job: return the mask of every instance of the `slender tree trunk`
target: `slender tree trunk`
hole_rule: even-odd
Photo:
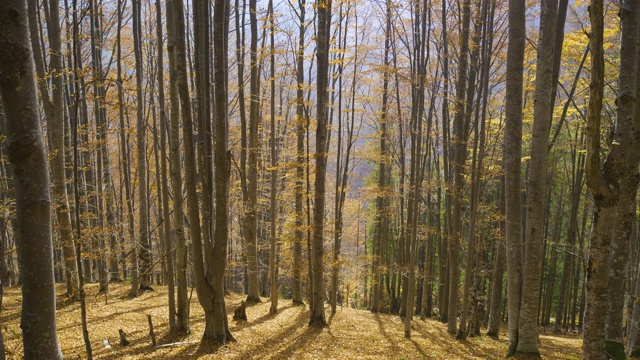
[[[186,334],[189,330],[189,307],[187,295],[187,249],[184,225],[184,198],[182,188],[182,171],[180,147],[180,108],[179,85],[177,73],[175,22],[174,1],[167,1],[166,5],[167,43],[170,71],[170,100],[171,114],[169,143],[171,187],[173,198],[173,224],[176,248],[176,281],[177,285],[176,332]]]
[[[534,116],[531,145],[531,158],[529,165],[527,186],[523,272],[522,293],[519,316],[517,352],[539,354],[537,325],[538,321],[540,279],[542,270],[543,244],[545,216],[545,210],[547,206],[547,167],[548,145],[550,130],[550,120],[553,109],[550,94],[553,87],[553,56],[554,51],[557,7],[557,0],[544,0],[541,5],[541,20],[540,25],[535,89]]]
[[[561,331],[561,325],[564,313],[567,308],[566,304],[570,304],[570,275],[574,271],[576,262],[575,253],[577,253],[576,242],[578,235],[579,226],[578,221],[578,212],[583,186],[584,164],[585,157],[582,153],[578,153],[577,147],[574,147],[573,154],[573,178],[571,192],[571,205],[569,217],[569,224],[567,238],[568,251],[565,253],[563,263],[563,271],[560,285],[554,330],[557,333]],[[584,132],[580,130],[580,143],[583,143],[583,136]]]
[[[142,9],[140,0],[133,0],[133,27],[134,49],[136,69],[137,115],[137,155],[138,177],[138,201],[139,229],[137,246],[139,246],[140,274],[141,274],[140,285],[140,290],[150,290],[151,243],[148,232],[148,209],[147,186],[146,157],[146,120],[144,114],[144,101],[142,63],[141,15]]]
[[[295,228],[293,248],[293,282],[292,286],[293,300],[293,304],[302,304],[302,288],[301,271],[303,266],[302,253],[302,242],[304,237],[303,226],[303,191],[305,155],[304,150],[305,127],[304,110],[304,67],[305,33],[306,28],[305,21],[305,0],[299,0],[299,34],[297,54],[296,73],[296,141],[296,162],[295,185]]]
[[[277,313],[278,299],[278,288],[276,276],[276,252],[277,248],[276,229],[276,222],[277,218],[276,207],[276,192],[278,171],[277,166],[278,166],[276,146],[276,131],[275,108],[275,29],[273,7],[273,0],[269,0],[268,6],[270,15],[269,17],[270,35],[270,117],[271,123],[270,136],[271,158],[271,182],[270,205],[270,242],[269,265],[270,299],[271,303],[269,313],[273,315]]]
[[[462,5],[462,28],[458,75],[458,82],[456,88],[456,109],[453,133],[454,152],[453,179],[452,193],[453,209],[451,219],[452,231],[450,235],[449,259],[450,273],[448,315],[448,324],[447,329],[449,333],[456,334],[459,296],[461,239],[462,224],[461,213],[462,209],[464,173],[464,165],[466,158],[466,139],[464,126],[465,108],[465,94],[467,83],[470,17],[470,0],[465,0]],[[462,336],[463,330],[462,332],[458,332],[458,336]]]
[[[63,69],[61,42],[61,33],[59,15],[59,5],[51,0],[47,25],[50,53],[50,70],[52,74],[52,85],[51,100],[44,82],[40,86],[42,102],[48,105],[50,112],[44,111],[48,126],[51,170],[53,185],[51,189],[53,193],[59,237],[63,250],[64,263],[66,282],[66,293],[68,297],[76,296],[78,279],[74,253],[74,241],[73,241],[66,182],[64,144],[64,132]],[[33,19],[36,3],[29,7],[32,45],[38,78],[45,79],[44,69],[40,70],[38,65],[41,52],[34,38],[37,34],[35,30]]]
[[[526,7],[523,1],[516,0],[509,0],[509,34],[507,54],[506,97],[505,119],[504,154],[505,190],[504,192],[506,214],[505,221],[507,276],[508,324],[509,344],[508,354],[513,356],[518,345],[518,326],[521,296],[522,272],[522,228],[521,205],[521,163],[522,141],[522,122],[523,68],[525,41],[525,15]]]
[[[489,317],[487,328],[487,335],[498,339],[500,332],[500,326],[502,319],[502,305],[503,281],[506,262],[505,255],[505,249],[506,225],[504,220],[500,220],[500,238],[497,239],[494,260],[494,265],[492,274]],[[500,200],[500,210],[502,217],[506,217],[505,206],[505,180],[503,176],[500,182],[501,188],[499,192]]]
[[[213,254],[212,258],[217,260],[213,266],[212,284],[215,293],[214,302],[215,307],[214,316],[216,331],[214,336],[221,340],[223,329],[227,340],[235,340],[230,332],[227,320],[223,283],[226,266],[226,255],[229,229],[228,228],[229,204],[230,155],[228,148],[228,107],[227,102],[228,95],[227,60],[230,4],[228,0],[214,0],[213,39],[214,52],[213,56],[214,70],[214,85],[216,90],[214,96],[215,122],[213,130],[218,134],[215,142],[214,165],[216,169],[215,178],[215,200],[216,204],[214,242]]]
[[[313,283],[312,292],[313,302],[310,313],[310,325],[315,324],[322,326],[326,326],[324,307],[325,295],[324,290],[324,266],[323,262],[324,250],[324,223],[327,159],[326,155],[327,143],[328,87],[328,59],[330,44],[330,33],[332,0],[316,0],[317,16],[317,32],[316,36],[317,48],[317,119],[316,142],[316,173],[314,185],[314,203],[312,229],[313,234],[312,249],[312,277]]]
[[[258,177],[258,137],[260,94],[260,85],[258,55],[257,45],[258,41],[258,27],[256,11],[256,0],[249,0],[249,7],[251,33],[250,50],[251,65],[250,73],[250,103],[248,135],[248,166],[246,176],[246,194],[244,201],[243,234],[245,238],[245,252],[247,260],[248,285],[247,302],[261,302],[259,291],[260,287],[258,267],[257,238],[257,199]]]
[[[167,162],[167,147],[168,123],[166,113],[164,86],[164,55],[162,23],[162,9],[160,1],[156,0],[156,35],[158,44],[157,63],[158,91],[158,96],[160,112],[160,155],[161,159],[160,163],[162,180],[157,186],[161,187],[162,201],[162,221],[165,240],[165,252],[162,256],[166,258],[166,281],[168,289],[169,325],[170,332],[174,333],[178,331],[176,323],[176,312],[175,293],[174,246],[171,231],[169,200],[169,194]],[[169,17],[167,12],[166,21],[173,21]],[[175,195],[173,201],[177,202]]]

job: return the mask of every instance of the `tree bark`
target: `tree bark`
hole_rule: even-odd
[[[271,169],[270,216],[270,241],[269,264],[270,297],[271,303],[269,313],[273,315],[277,314],[278,300],[278,286],[276,276],[276,253],[277,249],[276,228],[277,219],[276,206],[276,192],[278,171],[277,167],[278,163],[276,147],[276,131],[275,108],[275,29],[273,7],[273,0],[269,0],[268,6],[270,33],[270,115],[271,121],[270,136],[271,158]]]
[[[170,76],[170,105],[171,109],[170,134],[169,140],[171,188],[173,196],[173,224],[176,247],[176,281],[177,285],[176,332],[186,334],[189,330],[189,307],[187,295],[187,250],[184,223],[184,199],[182,187],[182,171],[180,147],[180,110],[179,83],[177,73],[177,67],[175,35],[175,17],[174,6],[175,2],[167,1],[166,5],[167,47],[169,56]]]
[[[294,304],[303,304],[302,295],[302,288],[301,271],[303,266],[302,251],[302,244],[304,236],[303,227],[303,198],[304,194],[303,190],[305,157],[304,148],[305,129],[304,108],[304,67],[305,33],[306,28],[305,21],[305,12],[306,14],[305,0],[299,0],[299,27],[296,72],[296,147],[295,199],[295,228],[293,248],[293,274],[292,295]]]
[[[52,75],[52,84],[51,99],[44,82],[40,87],[42,102],[50,104],[45,107],[45,116],[48,124],[51,171],[53,183],[52,188],[59,238],[63,248],[64,265],[66,282],[66,297],[75,297],[78,285],[77,272],[74,253],[74,239],[73,241],[66,182],[64,147],[64,133],[63,69],[61,42],[61,32],[59,20],[59,5],[51,0],[47,27],[50,51],[50,71]],[[34,58],[38,58],[41,53],[37,39],[37,33],[34,28],[35,4],[29,7],[29,23],[31,27],[31,41],[34,52]],[[45,79],[44,69],[40,70],[36,65],[36,71],[39,79]],[[46,111],[47,107],[51,111]],[[40,61],[36,60],[36,64]]]
[[[25,359],[37,359],[41,358],[62,359],[56,332],[56,306],[53,269],[53,255],[51,235],[49,177],[45,147],[40,126],[33,57],[29,41],[26,1],[12,0],[0,3],[0,52],[0,90],[7,121],[7,153],[13,169],[16,203],[17,227],[21,250],[18,254],[22,264],[22,303],[21,324]]]
[[[637,51],[626,52],[626,45],[633,46],[636,31],[629,31],[630,24],[622,24],[621,46],[620,71],[620,90],[617,101],[618,107],[617,122],[611,149],[601,169],[600,154],[600,132],[602,101],[604,84],[603,17],[603,1],[594,0],[589,7],[589,17],[591,21],[591,79],[587,117],[587,146],[586,169],[587,184],[593,196],[595,205],[589,250],[589,260],[586,272],[586,305],[584,315],[583,352],[585,360],[609,358],[605,344],[605,326],[607,318],[607,309],[610,305],[608,296],[611,241],[614,236],[610,226],[616,221],[621,195],[635,194],[637,187],[637,177],[639,154],[637,145],[640,135],[631,129],[638,128],[640,120],[638,113],[640,106],[637,101],[633,106],[633,82],[627,76],[637,81],[637,59],[634,63],[633,56]],[[621,22],[632,21],[637,14],[624,14],[629,9],[621,8]],[[624,227],[618,231],[625,232],[624,226],[617,223],[616,227]],[[611,323],[610,327],[622,325]]]
[[[144,114],[144,102],[142,65],[141,12],[141,0],[133,0],[133,28],[134,50],[136,69],[137,117],[137,155],[138,177],[138,209],[139,221],[138,239],[140,267],[139,271],[141,275],[140,284],[140,290],[147,290],[151,289],[150,284],[151,275],[149,269],[151,265],[151,244],[148,232],[148,209],[147,186],[146,157],[146,120]]]
[[[518,345],[518,326],[521,295],[522,273],[522,228],[521,205],[521,174],[522,140],[523,67],[525,43],[525,15],[526,7],[524,2],[517,0],[509,0],[509,34],[507,54],[504,149],[504,158],[505,188],[504,192],[506,213],[505,220],[507,280],[508,325],[509,345],[508,354],[513,356]]]
[[[171,233],[171,229],[169,199],[170,194],[168,182],[169,172],[167,168],[167,151],[168,123],[166,113],[164,86],[164,53],[162,23],[162,7],[160,1],[156,0],[156,36],[158,44],[157,63],[158,91],[158,96],[160,111],[160,152],[161,159],[160,163],[162,180],[158,186],[161,187],[162,201],[162,219],[165,242],[165,253],[162,255],[166,257],[166,281],[168,289],[169,327],[170,332],[174,333],[178,330],[176,322],[175,282],[174,255],[174,244]],[[168,16],[168,11],[166,14],[166,22],[173,21]],[[176,195],[172,201],[177,202]]]
[[[638,183],[637,177],[638,169],[637,160],[640,150],[629,147],[631,154],[621,156],[620,195],[615,212],[615,224],[609,249],[610,253],[609,261],[607,318],[605,323],[606,341],[606,351],[609,357],[615,360],[625,359],[623,324],[626,272],[630,249],[630,238],[635,210],[635,201]],[[637,97],[640,93],[640,87],[637,83],[638,49],[636,40],[638,33],[638,20],[640,16],[640,8],[636,1],[623,1],[619,13],[621,24],[621,35],[619,77],[617,104],[616,144],[625,145],[629,143],[636,144],[638,135],[634,133],[634,119],[640,119],[640,114],[633,111],[640,111],[640,106]],[[635,131],[639,132],[636,125]]]
[[[310,325],[326,326],[324,307],[325,294],[324,289],[324,265],[323,261],[324,251],[324,228],[326,181],[327,156],[326,152],[327,146],[328,84],[328,59],[330,44],[330,33],[332,0],[316,0],[317,18],[317,32],[316,36],[317,50],[317,114],[316,147],[315,159],[316,163],[316,174],[314,184],[314,201],[312,230],[313,234],[312,243],[312,277],[313,283],[312,292],[313,302],[310,313]]]
[[[248,168],[246,172],[246,190],[244,200],[243,234],[245,238],[245,253],[247,260],[247,287],[248,291],[246,302],[260,302],[260,287],[258,267],[257,238],[257,219],[258,155],[258,137],[260,94],[260,83],[257,45],[258,41],[258,27],[256,11],[256,0],[250,0],[249,5],[251,34],[250,47],[250,102],[248,136]]]
[[[451,219],[452,229],[450,239],[449,264],[450,268],[448,316],[448,324],[447,329],[450,334],[457,334],[457,321],[459,296],[461,239],[462,223],[461,215],[463,196],[464,166],[466,159],[466,139],[464,127],[465,107],[465,95],[467,84],[469,41],[470,15],[470,1],[466,0],[462,5],[462,23],[461,42],[458,75],[458,82],[456,88],[456,111],[454,119],[453,139],[454,151],[453,178],[452,195],[453,209]],[[459,331],[457,335],[463,335]]]
[[[542,270],[543,245],[545,217],[548,199],[547,195],[547,168],[548,146],[550,131],[550,120],[553,109],[550,96],[553,86],[553,59],[557,13],[557,0],[546,0],[541,2],[541,17],[538,46],[538,51],[534,100],[534,119],[531,144],[531,155],[528,174],[526,204],[526,214],[524,234],[524,252],[522,286],[522,290],[519,316],[517,352],[539,354],[537,325],[538,321],[540,279]]]

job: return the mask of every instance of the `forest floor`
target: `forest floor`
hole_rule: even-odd
[[[237,341],[222,347],[199,344],[204,326],[204,317],[194,290],[191,302],[191,336],[180,338],[168,336],[167,287],[158,286],[154,292],[145,292],[135,299],[127,297],[129,285],[112,283],[107,306],[96,284],[86,285],[88,328],[95,358],[103,359],[342,359],[503,359],[507,350],[506,334],[502,333],[499,341],[486,336],[457,340],[447,333],[445,324],[429,319],[423,321],[416,317],[412,324],[412,339],[404,339],[403,325],[399,317],[348,308],[339,308],[333,317],[327,307],[328,328],[321,329],[307,326],[308,312],[305,307],[292,305],[291,300],[279,300],[278,315],[268,316],[270,303],[264,298],[262,303],[247,308],[248,321],[239,323],[232,321],[233,311],[244,297],[234,293],[227,298],[230,329]],[[67,303],[62,295],[58,296],[58,336],[65,359],[86,359],[81,327],[79,302]],[[8,359],[20,359],[23,352],[20,326],[21,288],[12,287],[5,290],[1,320]],[[575,335],[540,335],[542,359],[581,359],[581,339]],[[159,345],[183,341],[180,345],[152,348],[147,318],[148,313],[152,318]],[[118,332],[122,328],[130,342],[128,346],[120,346]],[[57,287],[59,295],[64,293],[64,286]],[[105,339],[109,340],[111,349],[105,348]]]

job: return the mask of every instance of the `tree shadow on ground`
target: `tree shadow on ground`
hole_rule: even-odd
[[[243,329],[252,327],[264,323],[264,322],[275,318],[279,314],[283,311],[293,307],[293,305],[289,305],[278,309],[278,314],[274,315],[268,313],[254,320],[250,321],[236,321],[234,326],[229,328],[231,332],[239,331]]]
[[[308,326],[306,330],[301,334],[294,339],[287,347],[280,351],[274,354],[273,358],[283,359],[292,358],[295,351],[303,348],[309,343],[319,336],[318,335],[322,333],[324,328],[320,326]]]
[[[256,344],[246,351],[237,356],[236,359],[261,358],[266,354],[269,354],[277,350],[287,338],[293,336],[300,328],[307,326],[307,321],[308,313],[305,311],[301,311],[289,326],[278,332],[274,332],[274,335],[270,337],[260,344]],[[298,335],[294,341],[295,343],[297,340],[302,335]]]
[[[386,328],[381,319],[379,314],[378,313],[374,313],[374,317],[376,321],[378,324],[379,331],[391,346],[393,350],[396,354],[399,350],[396,341],[393,340],[386,330]]]

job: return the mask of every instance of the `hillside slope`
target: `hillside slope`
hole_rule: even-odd
[[[94,357],[100,359],[356,359],[503,359],[507,348],[505,335],[499,340],[483,337],[460,341],[446,333],[446,325],[434,320],[421,321],[416,317],[413,323],[413,335],[411,340],[403,338],[403,325],[399,317],[340,307],[334,317],[326,314],[330,327],[323,329],[307,327],[308,316],[305,307],[293,307],[290,300],[280,300],[279,313],[274,318],[268,315],[269,306],[268,299],[263,299],[263,303],[247,308],[248,322],[236,323],[231,320],[233,310],[243,297],[237,294],[227,297],[231,330],[238,341],[223,347],[202,346],[198,342],[203,331],[204,319],[194,291],[191,303],[192,336],[184,338],[167,337],[168,324],[165,287],[157,287],[156,292],[147,292],[135,299],[126,298],[128,286],[124,284],[111,284],[110,300],[106,306],[104,295],[97,295],[97,285],[87,286],[87,306],[90,336],[94,351]],[[61,346],[66,359],[85,359],[78,303],[64,304],[64,299],[59,297],[58,323]],[[5,290],[4,304],[1,316],[3,332],[9,359],[20,359],[22,352],[19,322],[20,302],[20,288],[13,287]],[[542,357],[546,359],[579,359],[581,340],[574,336],[543,336],[541,340]],[[150,341],[147,314],[152,316],[159,345],[180,342],[189,343],[153,349]],[[118,329],[123,329],[131,343],[127,346],[119,346]],[[104,338],[109,340],[112,349],[105,349]]]

